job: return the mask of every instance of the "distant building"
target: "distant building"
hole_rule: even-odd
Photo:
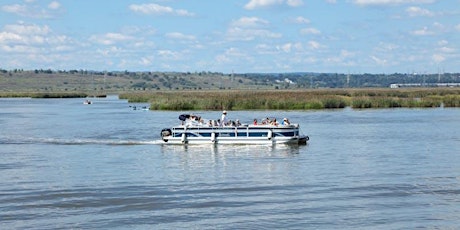
[[[400,88],[417,87],[460,87],[460,83],[423,83],[425,84],[417,83],[410,83],[406,84],[390,84],[390,88]]]
[[[291,80],[287,78],[286,77],[283,81],[279,80],[275,80],[276,83],[284,83],[293,84],[297,84]]]
[[[294,82],[287,78],[286,78],[283,80],[287,83],[292,84],[296,84]]]

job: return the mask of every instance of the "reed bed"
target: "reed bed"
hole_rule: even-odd
[[[363,108],[377,108],[418,107],[422,108],[429,107],[460,107],[460,89],[430,88],[432,89],[340,89],[328,90],[324,89],[320,90],[259,90],[255,91],[243,90],[199,91],[164,91],[145,93],[132,93],[120,95],[120,98],[128,99],[131,102],[149,102],[151,110],[266,110],[299,110],[322,109],[335,109],[349,107],[362,109]]]
[[[386,108],[409,107],[407,108],[416,107],[440,107],[442,104],[442,99],[426,98],[421,99],[419,98],[400,98],[388,97],[390,98],[384,97],[359,97],[354,99],[353,97],[351,107],[354,108]]]

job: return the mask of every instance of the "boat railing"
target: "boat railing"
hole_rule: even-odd
[[[299,124],[279,125],[264,124],[258,125],[249,124],[244,124],[237,126],[210,126],[206,124],[200,124],[198,123],[194,124],[189,123],[185,124],[182,124],[174,128],[181,129],[189,129],[187,128],[200,129],[200,128],[207,129],[211,128],[214,129],[228,129],[233,128],[231,129],[238,128],[269,128],[273,129],[280,128],[286,129],[284,128],[299,128]]]

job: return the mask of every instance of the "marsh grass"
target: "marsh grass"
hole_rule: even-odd
[[[460,107],[460,95],[456,94],[458,95],[448,95],[444,96],[442,101],[444,105],[444,107]]]
[[[327,89],[305,90],[258,90],[254,91],[246,90],[219,90],[197,91],[159,91],[124,93],[119,95],[120,99],[126,99],[130,102],[142,102],[151,104],[150,109],[155,110],[276,110],[299,110],[332,109],[349,107],[362,109],[369,108],[391,108],[406,107],[410,108],[447,107],[460,107],[460,88],[394,89],[373,89]],[[58,98],[82,98],[91,96],[85,93],[57,92],[2,92],[0,97]]]
[[[147,102],[151,103],[150,108],[154,110],[220,110],[224,109],[233,110],[299,110],[312,109],[335,108],[343,108],[349,105],[349,101],[346,97],[339,95],[318,95],[314,92],[300,91],[278,91],[272,90],[256,91],[235,90],[231,91],[203,91],[199,92],[193,91],[181,91],[146,93],[134,93],[120,95],[120,98],[126,99],[130,102]]]
[[[152,110],[266,110],[300,110],[323,109],[333,109],[349,107],[356,108],[381,108],[418,107],[422,108],[431,107],[439,107],[443,105],[447,107],[460,107],[460,89],[438,88],[432,88],[428,89],[345,89],[297,90],[259,90],[255,91],[243,90],[199,91],[165,91],[146,93],[132,93],[120,95],[120,98],[128,99],[131,102],[149,102]]]

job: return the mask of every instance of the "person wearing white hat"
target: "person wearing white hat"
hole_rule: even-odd
[[[228,120],[227,116],[227,112],[228,111],[224,110],[221,117],[220,122],[220,126],[225,126],[227,124]]]
[[[285,125],[290,125],[290,123],[288,119],[286,118],[284,118],[282,124]]]

